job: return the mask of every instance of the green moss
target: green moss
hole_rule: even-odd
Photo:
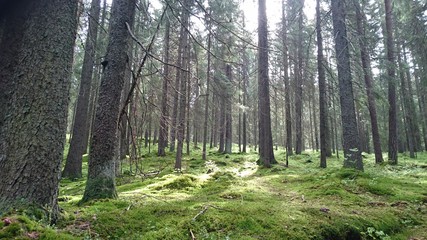
[[[92,179],[88,179],[86,185],[85,193],[81,201],[80,200],[80,204],[87,202],[91,200],[101,199],[116,198],[117,196],[114,179],[110,178],[100,177],[99,177]]]
[[[190,188],[198,186],[197,185],[197,179],[193,176],[185,174],[174,179],[173,181],[157,187],[154,189],[159,190],[163,189],[178,190],[186,189]]]

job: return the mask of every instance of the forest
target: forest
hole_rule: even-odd
[[[383,240],[394,239],[427,240],[427,0],[110,0],[1,0],[0,5],[0,239],[308,239]]]

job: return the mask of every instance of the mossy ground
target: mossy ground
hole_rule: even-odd
[[[400,155],[399,166],[382,165],[376,166],[372,155],[364,154],[365,173],[342,168],[342,159],[328,158],[328,169],[319,169],[319,153],[308,151],[301,155],[290,156],[288,168],[284,167],[285,152],[280,149],[274,153],[279,163],[268,169],[256,166],[257,154],[253,152],[243,154],[235,153],[227,155],[219,154],[213,148],[208,155],[208,161],[202,161],[200,150],[194,149],[189,156],[184,156],[182,173],[174,171],[174,155],[168,153],[167,157],[161,158],[146,152],[138,167],[147,175],[133,174],[135,167],[131,173],[128,163],[124,164],[123,175],[117,179],[118,199],[94,201],[79,205],[85,186],[85,178],[75,181],[62,179],[60,189],[60,205],[63,210],[63,219],[55,226],[47,226],[21,214],[7,216],[15,220],[7,226],[0,222],[0,236],[19,239],[31,239],[28,234],[37,231],[39,239],[191,239],[284,239],[427,239],[427,153],[419,153],[417,159],[410,159],[405,155]],[[86,160],[83,169],[87,171]]]

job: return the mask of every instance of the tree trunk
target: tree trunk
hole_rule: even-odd
[[[168,124],[169,118],[168,120],[169,115],[168,106],[168,87],[170,79],[169,68],[169,63],[170,55],[169,57],[170,47],[170,22],[168,16],[165,19],[165,25],[164,48],[164,55],[163,60],[165,63],[163,66],[163,78],[162,93],[161,108],[160,125],[160,129],[158,149],[158,156],[166,156],[165,148],[167,147],[168,139]]]
[[[86,202],[93,199],[112,198],[118,197],[115,186],[115,152],[118,145],[117,132],[120,109],[120,102],[121,92],[123,87],[125,71],[128,66],[129,34],[126,27],[126,23],[131,26],[134,19],[136,0],[113,0],[110,24],[109,41],[107,48],[107,53],[105,60],[107,64],[102,78],[99,93],[99,97],[96,112],[94,126],[94,133],[91,142],[88,170],[88,176],[85,191],[81,202]]]
[[[73,135],[71,139],[68,155],[62,176],[66,178],[74,179],[82,177],[82,156],[87,146],[84,138],[88,138],[88,122],[89,118],[88,111],[92,80],[93,68],[95,57],[95,52],[97,39],[99,15],[100,15],[100,0],[92,0],[89,16],[89,29],[85,45],[85,51],[82,69],[79,94],[78,98],[73,127]]]
[[[295,67],[295,71],[294,73],[296,81],[295,82],[295,120],[296,128],[295,126],[296,133],[296,137],[295,154],[301,154],[303,149],[303,132],[302,123],[303,93],[303,77],[302,73],[303,69],[303,48],[302,44],[303,40],[303,12],[304,0],[298,0],[298,20],[297,55],[297,61]]]
[[[265,0],[259,0],[258,11],[258,104],[259,134],[259,157],[260,155],[259,163],[262,163],[266,167],[271,167],[271,164],[277,163],[274,157],[273,148],[271,127],[269,86],[268,65],[268,31],[267,27],[266,4]]]
[[[19,209],[31,206],[45,210],[48,218],[53,222],[57,219],[59,209],[57,203],[59,183],[67,125],[68,97],[70,85],[70,76],[73,58],[73,50],[77,25],[77,1],[42,0],[38,1],[27,1],[10,4],[0,19],[4,18],[5,23],[0,48],[0,97],[2,101],[0,107],[2,114],[0,125],[0,184],[0,212],[4,213],[11,209]],[[6,90],[2,87],[11,87]]]
[[[182,57],[180,66],[184,71],[180,75],[179,110],[177,126],[177,148],[175,160],[175,169],[181,171],[182,159],[182,152],[184,139],[185,129],[185,125],[187,94],[187,81],[189,81],[189,72],[185,72],[189,70],[188,64],[189,62],[189,51],[188,34],[187,30],[189,22],[190,9],[193,0],[184,0],[183,13],[181,21],[182,27],[181,25],[180,38],[179,48],[181,51]]]
[[[384,0],[386,19],[386,42],[387,56],[388,64],[387,62],[388,85],[389,116],[389,127],[388,156],[390,164],[397,165],[398,161],[397,149],[398,147],[397,121],[397,114],[396,91],[395,69],[396,67],[394,53],[394,47],[392,13],[392,8],[390,0]]]
[[[206,81],[206,93],[204,118],[203,133],[202,159],[206,161],[207,151],[206,147],[207,145],[208,133],[208,129],[209,109],[209,98],[211,94],[210,91],[210,72],[211,56],[210,52],[211,46],[211,35],[209,32],[208,37],[207,60]],[[211,131],[211,135],[213,134]]]
[[[324,65],[323,48],[323,41],[321,29],[321,19],[320,4],[320,0],[316,0],[316,22],[317,44],[317,67],[318,71],[319,93],[319,118],[320,140],[320,149],[321,153],[320,158],[320,167],[325,168],[328,166],[326,160],[327,156],[328,148],[330,148],[329,140],[330,138],[329,133],[330,133],[328,121],[329,117],[328,110],[327,87]]]
[[[364,74],[364,80],[365,82],[368,101],[368,109],[370,114],[372,137],[373,142],[375,157],[375,161],[378,165],[383,162],[381,143],[379,132],[375,99],[373,89],[373,81],[371,67],[371,62],[367,47],[367,42],[365,30],[366,21],[358,0],[354,0],[355,7],[356,11],[357,27],[357,31],[359,35],[359,43],[361,58],[362,66]]]
[[[291,114],[290,91],[291,93],[288,68],[289,68],[288,56],[287,39],[287,26],[285,12],[285,5],[283,0],[282,2],[282,37],[283,41],[282,45],[283,49],[283,62],[284,74],[285,96],[285,107],[286,117],[285,121],[286,129],[286,155],[288,156],[293,155],[292,144],[292,118]]]
[[[228,81],[226,85],[226,98],[225,103],[226,101],[225,110],[225,144],[224,153],[231,154],[232,152],[232,96],[230,86],[231,88],[232,78],[232,72],[231,65],[227,64],[226,67],[226,77]]]
[[[341,112],[343,135],[344,167],[350,168],[354,168],[359,170],[363,170],[363,164],[361,156],[357,124],[355,112],[353,91],[352,84],[352,78],[350,68],[350,64],[348,44],[345,20],[345,14],[344,1],[340,0],[332,0],[332,6],[331,4],[332,11],[333,25],[335,40],[335,47],[338,72]]]

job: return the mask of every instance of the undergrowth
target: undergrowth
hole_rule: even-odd
[[[85,178],[73,180],[63,179],[60,185],[59,202],[63,218],[53,227],[21,212],[12,212],[0,219],[0,239],[225,239],[427,239],[427,170],[427,154],[419,153],[417,159],[410,159],[401,154],[399,166],[375,165],[373,155],[364,154],[365,172],[342,168],[342,160],[334,157],[328,159],[328,169],[319,169],[319,153],[307,151],[302,155],[289,156],[289,167],[284,167],[285,153],[281,148],[274,153],[279,163],[270,168],[262,168],[255,164],[258,157],[256,152],[245,153],[219,154],[213,148],[208,154],[208,161],[202,161],[200,149],[193,149],[190,156],[184,156],[182,172],[174,171],[174,156],[171,152],[164,158],[156,157],[152,148],[152,153],[144,153],[145,158],[138,165],[139,172],[128,162],[124,162],[121,176],[116,179],[118,198],[89,202],[82,206],[78,205],[85,187]],[[84,177],[87,171],[87,155],[84,159]]]

